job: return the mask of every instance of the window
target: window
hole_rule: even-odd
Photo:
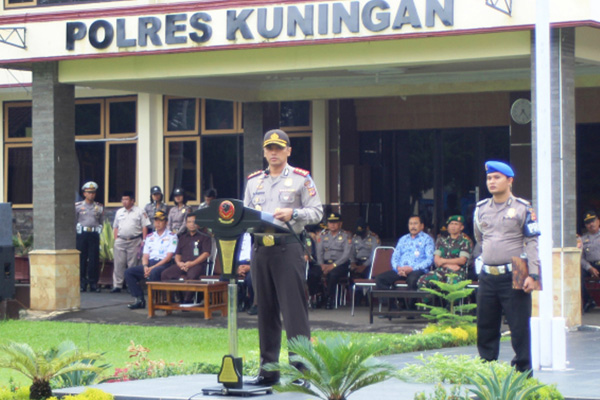
[[[199,180],[200,174],[200,141],[198,136],[194,138],[167,138],[166,143],[165,156],[167,199],[174,188],[179,187],[183,188],[185,192],[185,196],[189,204],[198,204],[200,199],[200,184]]]
[[[37,4],[37,0],[5,0],[4,4],[6,9],[12,8],[23,7],[32,6],[36,6]]]
[[[242,198],[245,181],[243,173],[243,160],[241,156],[243,149],[243,139],[242,135],[207,135],[202,137],[202,173],[203,191],[209,188],[216,188],[219,197]]]
[[[231,133],[236,132],[236,110],[237,106],[235,102],[228,101],[205,99],[204,104],[203,132],[213,131],[213,133]]]
[[[5,153],[4,157],[5,163],[5,189],[4,196],[6,201],[12,203],[15,208],[27,208],[31,207],[33,202],[32,187],[32,148],[30,144],[7,144],[5,147]]]
[[[121,98],[113,98],[107,99],[107,112],[108,110],[107,120],[109,129],[106,135],[116,137],[122,137],[135,136],[137,131],[137,103],[135,97],[125,97]]]
[[[75,109],[75,132],[76,136],[80,136],[89,139],[93,137],[100,138],[104,136],[104,102],[100,99],[95,99],[91,100],[76,100]]]
[[[88,142],[76,142],[76,151],[79,163],[79,183],[78,188],[81,188],[85,182],[92,181],[96,182],[99,186],[96,197],[96,201],[104,203],[105,201],[105,177],[104,172],[105,153],[106,151],[104,142],[98,141],[92,141]]]
[[[311,171],[311,136],[297,136],[292,134],[290,137],[290,144],[292,148],[292,152],[289,160],[289,164],[295,167],[301,168],[306,170]]]
[[[290,102],[280,102],[280,127],[286,131],[311,131],[311,101],[292,101]]]
[[[121,198],[124,191],[136,191],[136,185],[137,145],[135,141],[129,141],[125,142],[106,142],[106,150],[107,158],[105,162],[105,174],[108,178],[108,190],[105,202],[107,206],[117,206],[121,205]]]
[[[192,98],[181,98],[165,97],[164,104],[165,125],[164,129],[165,135],[197,135],[198,133],[199,100]]]
[[[32,141],[32,102],[15,102],[13,103],[4,103],[4,136],[6,142],[17,142]]]

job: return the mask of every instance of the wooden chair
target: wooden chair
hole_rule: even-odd
[[[392,265],[391,261],[394,250],[394,247],[386,246],[380,246],[375,249],[373,260],[368,279],[355,279],[352,289],[352,298],[351,315],[354,316],[354,307],[356,288],[358,287],[362,289],[367,288],[370,290],[375,286],[375,278],[378,274],[392,270]]]

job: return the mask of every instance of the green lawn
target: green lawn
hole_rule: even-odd
[[[0,322],[0,344],[11,341],[27,343],[35,349],[48,349],[65,340],[72,340],[79,348],[105,353],[105,360],[112,365],[111,372],[115,368],[123,368],[130,359],[127,349],[131,341],[150,349],[149,358],[153,360],[163,359],[168,362],[177,362],[182,360],[186,363],[201,362],[220,364],[222,356],[229,353],[228,346],[228,335],[225,329],[181,327],[156,327],[121,325],[110,325],[64,322],[41,322],[8,320]],[[238,354],[246,360],[258,361],[258,335],[257,330],[240,329],[238,333]],[[28,384],[28,380],[17,373],[6,369],[0,369],[0,386],[6,385],[10,376],[21,384]],[[353,337],[369,337],[390,338],[397,335],[383,334],[343,333]],[[321,337],[336,335],[341,332],[314,332],[314,336]]]

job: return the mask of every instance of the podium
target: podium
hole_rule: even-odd
[[[229,279],[228,292],[228,320],[229,354],[223,357],[221,369],[218,375],[218,382],[223,385],[201,389],[204,395],[233,395],[246,396],[256,394],[272,394],[272,387],[243,386],[243,366],[242,359],[237,356],[238,351],[237,320],[237,284],[236,280],[238,260],[236,256],[241,243],[240,239],[245,232],[260,232],[269,234],[282,233],[290,233],[290,231],[274,223],[272,214],[244,207],[242,201],[235,199],[214,199],[208,207],[198,210],[193,213],[196,217],[196,226],[210,228],[217,242],[218,255],[223,271],[223,277]]]

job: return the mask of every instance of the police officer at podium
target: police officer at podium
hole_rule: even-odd
[[[102,204],[95,201],[96,192],[98,187],[97,183],[90,181],[82,186],[84,200],[75,203],[76,217],[77,224],[76,227],[76,247],[80,252],[80,291],[83,292],[87,291],[88,285],[91,292],[99,292],[98,282],[99,276],[99,250],[100,234],[102,227],[104,210]]]
[[[308,171],[290,166],[287,162],[292,150],[288,135],[280,129],[266,131],[263,142],[263,153],[268,165],[268,169],[257,171],[249,175],[244,198],[244,206],[273,214],[277,225],[287,228],[287,222],[296,234],[254,233],[253,237],[254,241],[251,259],[251,271],[258,307],[258,321],[261,368],[257,377],[245,384],[261,386],[271,386],[279,382],[279,371],[264,371],[261,365],[279,361],[281,343],[282,323],[279,315],[282,314],[288,340],[299,336],[311,337],[308,319],[308,306],[305,291],[306,264],[303,247],[299,240],[305,225],[319,223],[323,214],[323,208],[314,183]]]
[[[532,305],[531,292],[539,287],[539,271],[538,240],[539,232],[535,214],[529,202],[514,196],[511,190],[514,174],[510,165],[497,161],[489,161],[485,164],[486,172],[486,185],[492,197],[479,202],[474,213],[474,231],[478,246],[481,246],[483,266],[479,278],[479,289],[477,295],[477,327],[478,333],[477,344],[480,357],[486,361],[494,361],[498,359],[501,334],[502,310],[505,313],[511,333],[511,341],[515,356],[511,363],[518,371],[523,372],[532,369],[530,349],[530,321]],[[513,289],[513,272],[512,257],[520,257],[524,253],[527,259],[529,275],[524,281],[522,289]]]

